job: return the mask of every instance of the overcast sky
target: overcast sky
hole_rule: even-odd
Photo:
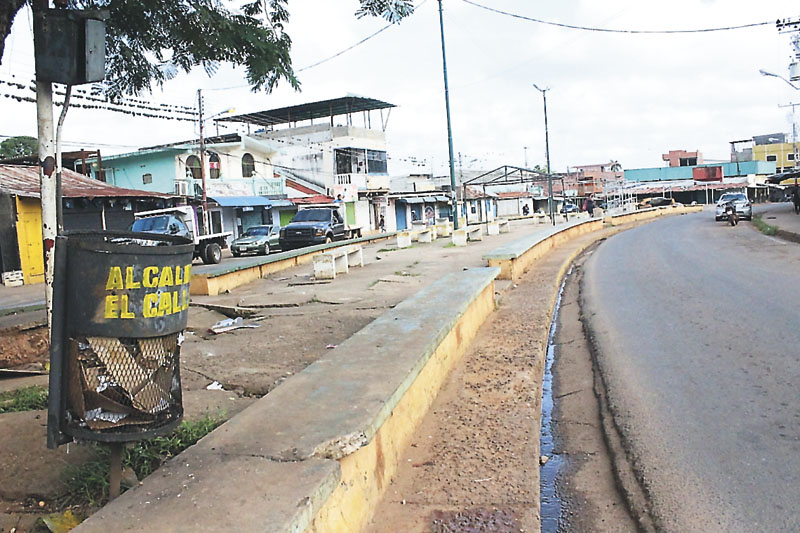
[[[800,100],[800,95],[779,79],[759,76],[759,68],[786,75],[791,53],[789,35],[779,35],[774,24],[741,30],[685,35],[629,35],[572,30],[534,23],[492,13],[458,0],[444,0],[445,30],[455,152],[462,154],[464,169],[490,169],[503,164],[523,166],[526,146],[528,165],[545,164],[542,96],[531,84],[550,88],[547,99],[552,170],[617,160],[626,168],[664,166],[660,155],[671,149],[701,150],[707,160],[727,160],[731,151],[728,142],[766,133],[791,132],[791,109],[777,106]],[[425,0],[414,15],[350,51],[319,66],[299,72],[303,90],[297,93],[284,84],[271,94],[249,92],[241,72],[225,66],[211,79],[202,70],[168,81],[163,90],[143,97],[159,102],[193,106],[198,88],[203,89],[209,114],[234,105],[238,114],[354,94],[376,98],[396,104],[387,127],[391,174],[403,171],[402,160],[412,156],[426,160],[436,174],[446,174],[447,142],[437,0]],[[644,30],[699,29],[770,21],[800,15],[797,1],[685,0],[658,2],[635,0],[565,0],[558,2],[511,0],[476,0],[483,4],[525,16],[582,26]],[[386,25],[382,19],[355,19],[356,0],[291,0],[288,31],[293,40],[292,59],[296,71],[345,49]],[[64,127],[65,149],[99,148],[106,154],[131,151],[138,147],[193,138],[197,133],[193,123],[136,118],[127,115],[71,108]],[[27,8],[17,16],[0,69],[0,80],[32,80],[33,62],[30,12]],[[0,135],[36,135],[35,105],[2,97],[6,86],[0,87]]]

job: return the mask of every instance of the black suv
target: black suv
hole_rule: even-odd
[[[317,208],[309,208],[299,211],[286,227],[281,228],[279,240],[281,248],[284,251],[317,244],[327,243],[337,240],[343,240],[346,236],[345,223],[341,215],[335,207],[321,207]]]

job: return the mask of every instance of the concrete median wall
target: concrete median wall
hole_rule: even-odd
[[[483,322],[495,310],[494,281],[500,269],[477,268],[445,276],[369,324],[331,352],[330,356],[317,361],[200,441],[84,522],[76,531],[292,531],[358,531],[366,525],[395,472],[402,453],[451,370],[459,362]]]
[[[495,249],[483,256],[490,266],[501,268],[497,279],[517,280],[537,260],[553,248],[578,236],[601,229],[603,225],[603,219],[592,219],[575,222],[565,226],[549,228],[538,231]]]
[[[614,226],[635,222],[651,219],[662,216],[691,213],[697,212],[701,212],[703,208],[700,204],[695,206],[659,207],[646,209],[620,215],[606,216],[604,219],[607,224]]]

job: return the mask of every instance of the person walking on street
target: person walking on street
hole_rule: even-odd
[[[591,194],[587,197],[586,204],[586,210],[593,219],[594,216],[594,208],[595,206],[593,198]]]

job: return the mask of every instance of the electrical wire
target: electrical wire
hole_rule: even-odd
[[[651,30],[598,28],[561,23],[534,18],[494,8],[480,4],[471,0],[462,0],[467,4],[492,12],[519,19],[546,25],[575,30],[590,31],[608,33],[635,34],[682,34],[705,33],[736,30],[769,25],[774,24],[774,21],[752,23],[740,25],[721,27],[697,29],[675,30]]]

